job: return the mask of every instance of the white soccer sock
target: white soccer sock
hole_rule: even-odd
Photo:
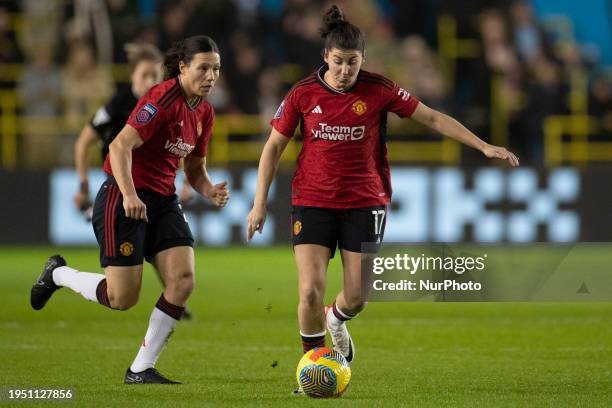
[[[176,325],[178,320],[172,317],[155,307],[150,317],[149,326],[142,344],[137,355],[130,368],[132,372],[137,373],[141,372],[149,368],[153,368],[161,353],[165,344],[172,333]]]
[[[310,334],[306,334],[304,333],[300,330],[299,332],[301,337],[321,337],[326,335],[326,330],[323,331],[319,333]]]
[[[347,315],[334,305],[328,309],[326,319],[327,317],[327,321],[332,327],[337,328],[339,327],[347,321],[355,317]],[[334,312],[334,307],[338,313],[343,317],[343,319],[339,319]]]
[[[96,292],[99,282],[106,278],[104,274],[84,272],[81,272],[75,269],[66,266],[62,266],[53,270],[53,280],[56,285],[60,286],[67,287],[80,294],[85,298],[91,301],[98,302]]]

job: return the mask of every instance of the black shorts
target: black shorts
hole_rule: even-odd
[[[163,250],[178,246],[189,246],[193,247],[194,239],[176,195],[166,196],[147,190],[137,190],[138,197],[146,206],[148,222],[125,217],[122,195],[116,182],[113,178],[108,178],[101,187],[95,199],[92,222],[94,230],[100,249],[100,262],[102,267],[111,266],[128,266],[139,265],[143,263],[143,258],[150,262],[155,255]]]
[[[330,249],[332,259],[337,246],[348,251],[362,253],[362,243],[367,243],[369,250],[377,250],[382,242],[386,223],[386,206],[377,206],[349,209],[335,209],[301,206],[293,206],[292,215],[292,233],[293,245],[308,244],[315,244],[325,246]]]

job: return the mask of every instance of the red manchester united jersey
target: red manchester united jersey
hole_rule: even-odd
[[[292,137],[299,123],[304,140],[292,184],[292,204],[328,208],[355,208],[387,204],[391,197],[391,185],[385,138],[387,113],[392,112],[401,117],[411,116],[418,104],[418,100],[396,84],[383,76],[361,70],[353,87],[344,91],[337,91],[323,81],[326,65],[294,86],[283,101],[271,123],[276,130],[288,137]]]
[[[190,155],[205,157],[214,119],[214,111],[211,105],[205,100],[196,101],[195,108],[189,105],[177,77],[165,81],[149,90],[138,102],[127,121],[130,126],[137,130],[144,142],[139,148],[132,150],[132,176],[136,189],[145,189],[157,192],[163,195],[172,195],[175,191],[175,178],[180,159]],[[103,170],[112,175],[110,157],[106,157]]]

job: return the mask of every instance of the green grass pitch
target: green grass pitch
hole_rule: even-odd
[[[339,400],[315,400],[291,394],[295,386],[295,369],[301,354],[296,320],[297,286],[291,248],[198,248],[196,252],[196,289],[189,304],[196,316],[195,321],[181,322],[157,365],[161,372],[186,384],[178,386],[123,386],[123,375],[135,355],[146,330],[149,315],[161,289],[151,269],[147,266],[139,305],[126,312],[111,311],[86,300],[66,289],[58,291],[43,311],[35,312],[29,306],[29,289],[48,255],[60,251],[72,266],[82,270],[99,271],[96,249],[59,249],[54,248],[0,248],[0,387],[43,388],[74,388],[75,401],[65,406],[282,406],[508,406],[612,406],[612,303],[373,303],[349,326],[357,346],[357,357],[352,366],[353,377],[347,393]],[[340,266],[337,258],[332,263],[326,299],[331,300],[340,285]]]

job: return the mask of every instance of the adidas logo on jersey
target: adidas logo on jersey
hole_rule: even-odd
[[[322,114],[323,112],[320,106],[318,105],[310,112],[313,113]]]

